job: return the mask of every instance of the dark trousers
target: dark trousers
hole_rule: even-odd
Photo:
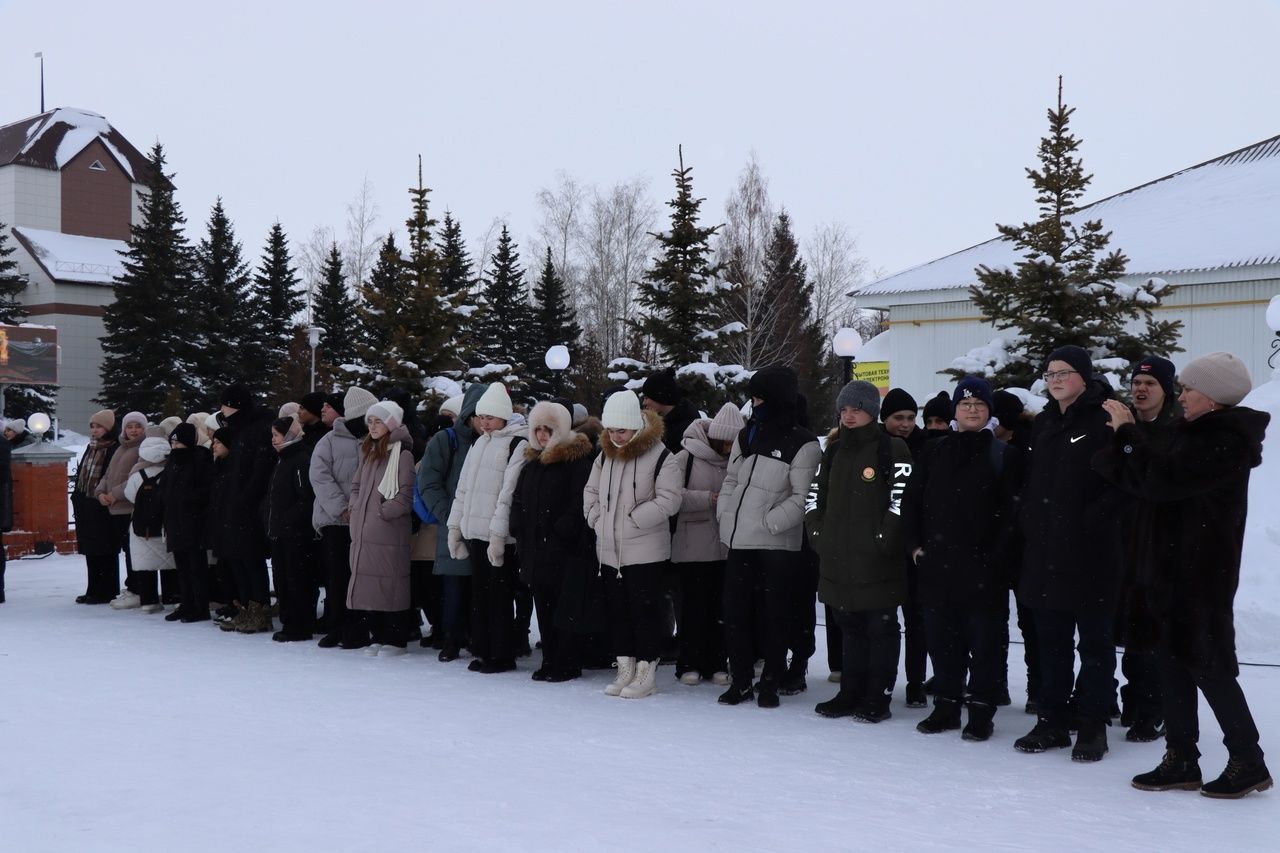
[[[888,704],[896,682],[902,639],[897,616],[897,608],[854,611],[836,609],[835,614],[842,633],[842,675],[839,693],[855,703],[869,702]]]
[[[998,608],[951,606],[924,608],[924,619],[928,646],[934,667],[934,693],[936,697],[960,702],[965,698],[966,670],[968,674],[968,692],[973,701],[995,706],[1001,694],[1002,653],[1000,612]]]
[[[928,645],[923,608],[919,602],[918,593],[918,569],[908,557],[908,578],[909,586],[908,601],[901,606],[904,640],[904,666],[907,682],[913,684],[923,684],[927,676]]]
[[[680,641],[679,633],[683,632],[684,628],[681,618],[683,595],[682,576],[669,562],[663,576],[663,642],[662,657],[667,658],[679,655]]]
[[[87,579],[86,595],[92,598],[105,599],[110,600],[120,593],[119,566],[118,553],[108,555],[86,555]]]
[[[663,573],[668,563],[660,562],[627,566],[620,569],[601,565],[611,650],[615,657],[633,657],[641,661],[657,662],[660,658],[664,620],[663,613]]]
[[[321,528],[319,554],[325,568],[325,602],[324,606],[325,630],[328,635],[340,638],[351,637],[346,600],[351,575],[350,566],[350,529],[344,525],[329,525]]]
[[[469,635],[471,600],[471,578],[467,576],[446,575],[438,576],[442,585],[442,608],[440,625],[446,639],[446,643],[460,649],[468,645]]]
[[[1199,737],[1197,689],[1204,695],[1223,733],[1223,741],[1231,757],[1250,763],[1262,762],[1264,756],[1259,744],[1259,734],[1237,677],[1194,673],[1166,655],[1159,661],[1167,746],[1200,755],[1196,745]]]
[[[441,628],[443,588],[442,578],[433,573],[434,561],[415,560],[410,563],[410,595],[412,608],[423,613],[433,630]]]
[[[1016,604],[1017,624],[1023,639],[1023,654],[1027,677],[1027,687],[1026,692],[1028,699],[1038,701],[1041,679],[1041,674],[1039,645],[1035,628],[1034,615],[1030,608],[1019,602]]]
[[[1072,694],[1075,650],[1079,650],[1080,666],[1079,675],[1074,679],[1077,707],[1081,717],[1101,721],[1108,721],[1115,699],[1114,675],[1116,664],[1112,613],[1107,609],[1069,611],[1034,609],[1035,630],[1039,644],[1041,668],[1041,682],[1038,700],[1043,712],[1064,717]],[[1079,634],[1078,647],[1074,641],[1077,630]]]
[[[3,544],[3,535],[0,533],[0,603],[5,603],[5,592],[4,585],[6,564],[7,562],[5,548]]]
[[[238,557],[230,560],[232,575],[234,579],[239,599],[246,607],[251,601],[265,606],[270,604],[268,567],[264,558],[242,558]]]
[[[778,550],[753,550],[731,549],[726,560],[723,606],[726,641],[734,683],[740,687],[751,684],[758,645],[765,662],[761,680],[779,683],[785,671],[787,645],[792,635],[796,596],[793,590],[796,553]]]
[[[1154,653],[1132,650],[1126,648],[1121,658],[1121,669],[1126,681],[1119,691],[1125,717],[1132,722],[1140,719],[1157,720],[1161,718],[1161,678],[1159,660]]]
[[[559,584],[540,585],[532,586],[532,595],[536,610],[542,646],[542,668],[550,672],[559,673],[571,671],[580,668],[574,652],[572,635],[556,625],[560,591]]]
[[[724,560],[698,563],[677,563],[671,564],[680,575],[679,652],[677,664],[677,676],[692,671],[708,678],[717,672],[726,671],[726,656],[722,612],[722,600],[725,566]]]
[[[280,537],[271,541],[273,575],[275,589],[280,608],[280,618],[283,630],[291,634],[310,636],[315,629],[317,597],[318,593],[312,577],[310,541]]]
[[[202,546],[188,549],[174,551],[172,555],[175,562],[180,591],[180,601],[179,610],[185,615],[198,618],[207,618],[209,614],[209,581],[206,551]]]
[[[209,567],[210,589],[211,600],[216,601],[225,606],[231,605],[235,601],[239,600],[239,594],[236,588],[230,561],[226,558],[215,556],[215,560]]]
[[[473,656],[488,661],[506,661],[515,659],[515,624],[513,612],[514,590],[518,568],[514,548],[506,547],[503,566],[495,567],[489,561],[487,554],[488,541],[475,539],[468,541],[472,571],[471,646]]]
[[[159,579],[159,573],[155,571],[138,571],[133,573],[133,590],[139,597],[141,606],[160,604]]]
[[[843,655],[843,636],[833,608],[828,605],[824,605],[824,617],[827,653],[828,667],[829,671],[834,673],[841,672]]]
[[[406,638],[405,611],[376,611],[350,610],[347,615],[349,625],[348,630],[355,636],[362,635],[369,638],[373,644],[395,646],[403,648],[407,645]]]
[[[515,619],[513,627],[513,637],[517,650],[528,645],[528,638],[534,611],[534,596],[530,587],[518,579],[518,563],[511,566],[515,573],[513,584],[513,594],[515,609]],[[508,559],[518,559],[513,549],[507,548]]]
[[[802,672],[806,670],[808,661],[816,651],[816,596],[819,583],[819,566],[817,553],[806,549],[794,555],[796,573],[790,585],[794,596],[794,607],[788,648],[791,654],[790,667]]]
[[[110,515],[110,521],[119,546],[125,557],[125,577],[124,588],[129,591],[141,595],[135,584],[134,573],[132,565],[130,547],[130,530],[132,515]]]

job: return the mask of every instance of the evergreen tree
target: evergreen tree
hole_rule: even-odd
[[[11,256],[17,250],[8,244],[8,231],[6,225],[0,221],[0,324],[15,325],[25,322],[27,315],[25,307],[16,297],[26,289],[26,281],[19,273],[17,263]],[[56,386],[9,384],[4,389],[2,414],[8,418],[26,417],[39,410],[54,415]]]
[[[318,384],[327,386],[342,375],[341,365],[354,363],[358,354],[358,318],[357,302],[348,286],[342,263],[342,256],[335,241],[321,271],[321,279],[313,305],[313,323],[324,330],[317,353],[317,366]]]
[[[389,345],[392,318],[382,310],[382,306],[400,306],[403,302],[403,280],[401,274],[402,258],[393,233],[389,233],[380,247],[377,260],[370,274],[369,282],[362,290],[362,298],[359,310],[360,349],[363,361],[367,366],[381,360],[380,354],[386,351]]]
[[[197,320],[188,307],[194,278],[193,253],[182,229],[186,222],[174,195],[173,175],[164,173],[166,162],[162,146],[158,143],[150,150],[139,224],[133,225],[127,251],[122,258],[123,272],[114,280],[114,302],[105,308],[103,319],[106,332],[101,342],[104,355],[101,367],[102,391],[97,402],[114,409],[138,410],[152,417],[180,413],[174,409],[204,401],[196,399],[203,390],[192,382],[195,351],[190,332]]]
[[[538,399],[544,399],[551,395],[560,380],[545,364],[545,352],[553,345],[563,345],[568,348],[572,365],[580,356],[579,340],[583,331],[576,319],[576,311],[569,300],[566,286],[554,267],[551,250],[548,246],[542,272],[533,289],[534,307],[528,345],[525,349],[526,374],[529,380],[528,393]],[[570,389],[561,385],[561,393],[568,393]]]
[[[704,200],[693,196],[690,168],[684,167],[681,149],[678,169],[672,173],[676,183],[676,197],[667,203],[671,210],[669,232],[651,235],[658,241],[660,254],[637,287],[637,297],[646,314],[634,325],[652,340],[666,362],[677,366],[700,360],[716,320],[713,286],[722,268],[713,262],[709,240],[721,226],[703,227],[698,224],[699,209]]]
[[[507,389],[513,393],[526,391],[530,344],[533,333],[532,314],[524,281],[524,271],[519,264],[518,246],[513,242],[508,228],[504,224],[483,285],[482,294],[484,305],[474,327],[473,340],[473,366],[480,367],[491,364],[507,364],[519,379]],[[494,382],[505,374],[491,373],[480,377]]]
[[[441,227],[438,239],[438,253],[440,260],[440,286],[443,293],[451,295],[462,292],[469,294],[474,282],[473,263],[463,237],[460,225],[447,210]]]
[[[245,383],[258,390],[282,392],[281,382],[286,365],[290,360],[290,347],[299,314],[305,305],[300,282],[292,263],[286,234],[278,221],[271,227],[257,273],[253,277],[251,306],[253,344],[249,348],[250,361],[246,366]]]
[[[195,249],[197,281],[194,290],[199,328],[191,330],[201,350],[195,364],[201,386],[209,392],[246,378],[246,358],[251,356],[245,349],[254,345],[254,339],[247,333],[253,323],[249,267],[243,259],[242,249],[219,197],[213,206],[207,226],[207,233]]]
[[[980,310],[983,319],[1001,330],[1016,329],[1020,334],[1007,342],[1007,364],[991,364],[987,371],[997,385],[1027,387],[1038,377],[1051,350],[1072,343],[1089,350],[1095,359],[1118,357],[1131,364],[1149,354],[1165,355],[1182,349],[1176,345],[1181,321],[1155,321],[1152,312],[1171,291],[1171,286],[1153,278],[1136,287],[1119,281],[1125,273],[1127,259],[1120,250],[1107,251],[1111,235],[1099,220],[1082,220],[1079,203],[1093,176],[1086,174],[1076,153],[1081,142],[1068,129],[1073,110],[1063,103],[1060,77],[1057,107],[1048,111],[1049,133],[1039,143],[1040,168],[1025,170],[1036,191],[1040,219],[1015,226],[998,225],[1002,238],[1015,244],[1023,256],[1014,269],[977,267],[978,284],[970,288],[970,298]],[[1140,320],[1143,327],[1136,334],[1127,327]],[[963,371],[953,368],[943,372],[959,376]]]

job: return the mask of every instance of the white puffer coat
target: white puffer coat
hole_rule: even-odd
[[[601,564],[617,568],[666,561],[671,557],[671,534],[668,519],[680,510],[682,473],[673,454],[666,452],[662,441],[663,421],[647,410],[643,414],[645,425],[624,447],[614,447],[606,432],[601,441],[602,452],[595,460],[584,494],[584,510],[588,523],[596,533],[598,559]],[[659,458],[665,455],[659,469]]]
[[[139,536],[135,533],[131,522],[129,530],[130,554],[133,571],[156,571],[176,569],[173,555],[169,552],[163,535],[145,538]],[[122,494],[125,501],[132,505],[142,484],[142,472],[149,478],[154,478],[164,471],[164,465],[148,465],[144,468],[140,462],[130,475],[124,485]]]
[[[507,533],[507,517],[505,513],[495,525],[495,516],[501,496],[506,495],[506,509],[509,510],[510,496],[521,469],[527,460],[519,446],[513,447],[513,443],[527,441],[527,426],[523,423],[509,423],[505,427],[488,434],[481,434],[475,441],[465,458],[447,523],[448,528],[459,528],[464,539],[490,541],[492,525],[509,545],[515,542]]]
[[[711,494],[720,492],[726,475],[728,458],[721,455],[710,446],[707,430],[711,420],[696,420],[687,428],[682,439],[682,450],[675,456],[683,487],[683,498],[672,543],[671,561],[678,563],[695,563],[721,561],[726,558],[729,549],[721,542],[718,524],[710,500]]]

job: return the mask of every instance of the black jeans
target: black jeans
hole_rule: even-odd
[[[197,618],[209,618],[209,582],[206,550],[200,546],[193,548],[174,551],[173,555],[179,583],[181,599],[179,609],[184,615]]]
[[[740,687],[751,684],[758,643],[765,662],[761,679],[777,684],[785,673],[787,645],[791,638],[796,607],[794,589],[797,554],[789,551],[730,549],[726,563],[723,602],[726,641],[734,684]]]
[[[405,623],[405,611],[376,611],[348,610],[349,632],[356,636],[370,637],[372,644],[395,646],[403,648],[407,645],[406,640],[407,627]]]
[[[133,573],[133,590],[139,597],[141,606],[160,604],[159,581],[159,573],[155,571],[138,571]]]
[[[841,672],[843,657],[843,636],[834,609],[828,605],[824,605],[824,616],[828,667],[830,672],[835,673]]]
[[[1016,605],[1017,624],[1023,639],[1023,655],[1027,678],[1026,694],[1028,699],[1038,701],[1041,679],[1041,670],[1039,652],[1039,645],[1035,628],[1033,611],[1018,601]]]
[[[725,566],[725,561],[694,563],[672,563],[673,568],[680,574],[681,606],[678,620],[680,648],[677,664],[677,676],[693,671],[708,679],[716,672],[726,671],[726,656],[722,612],[722,600]]]
[[[280,607],[280,618],[283,630],[291,634],[310,636],[315,629],[317,596],[318,592],[313,581],[310,563],[310,541],[290,538],[272,539],[272,564],[276,592]]]
[[[601,565],[611,650],[615,657],[633,657],[641,661],[658,662],[660,658],[664,620],[663,572],[668,565],[665,561],[627,566],[620,569]]]
[[[901,606],[904,640],[904,667],[907,682],[913,684],[923,684],[927,676],[928,646],[924,610],[918,599],[918,568],[909,557],[907,574],[909,587],[908,601]]]
[[[86,595],[92,598],[109,600],[120,594],[119,567],[118,553],[108,555],[90,555],[85,557],[87,570],[87,584]]]
[[[934,667],[934,693],[937,698],[962,702],[965,698],[965,677],[968,670],[968,694],[973,701],[993,705],[1000,699],[1002,666],[1001,614],[998,608],[950,606],[924,608],[924,619],[928,646]]]
[[[855,611],[835,610],[836,619],[842,632],[842,675],[839,693],[855,703],[870,702],[888,704],[896,682],[902,639],[897,616],[897,608]]]
[[[552,673],[563,673],[573,671],[579,667],[573,645],[573,636],[556,625],[560,591],[560,584],[533,585],[532,594],[535,606],[542,645],[542,668]]]
[[[410,566],[410,587],[411,609],[422,611],[433,631],[441,628],[443,587],[441,577],[433,573],[434,560],[412,560]]]
[[[251,601],[266,606],[270,604],[270,590],[267,564],[265,558],[234,558],[229,561],[240,600],[246,607]]]
[[[1159,659],[1154,653],[1132,650],[1126,648],[1121,658],[1121,670],[1127,682],[1119,690],[1125,716],[1132,721],[1143,719],[1152,720],[1161,718],[1161,679]]]
[[[819,583],[819,564],[816,552],[806,549],[794,555],[796,574],[790,585],[794,596],[794,608],[788,647],[791,654],[791,666],[802,671],[807,669],[807,663],[816,651],[816,596]]]
[[[351,637],[346,599],[350,580],[350,529],[344,525],[329,525],[321,528],[320,555],[325,568],[325,601],[324,606],[325,630],[328,635],[341,639]]]
[[[515,659],[514,590],[518,568],[514,548],[505,548],[503,565],[497,568],[490,563],[487,554],[488,540],[467,540],[472,570],[471,647],[474,656],[484,661],[507,661]]]
[[[1115,701],[1115,687],[1116,649],[1113,636],[1113,615],[1109,609],[1070,611],[1051,610],[1036,608],[1034,612],[1035,630],[1039,644],[1042,678],[1038,700],[1043,712],[1065,717],[1073,685],[1075,649],[1079,650],[1080,664],[1079,676],[1074,679],[1077,707],[1081,717],[1102,721],[1108,721]],[[1080,643],[1076,646],[1075,635],[1078,630]]]
[[[1259,743],[1259,733],[1237,678],[1231,676],[1193,673],[1167,655],[1159,660],[1167,746],[1200,755],[1196,745],[1199,737],[1197,688],[1204,695],[1223,733],[1223,741],[1231,757],[1250,763],[1262,762],[1264,755]]]
[[[469,645],[471,597],[471,576],[443,575],[439,576],[442,586],[442,597],[441,628],[448,644],[460,648]]]

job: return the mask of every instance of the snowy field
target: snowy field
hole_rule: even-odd
[[[1236,801],[1212,801],[1193,792],[1145,793],[1130,789],[1128,779],[1158,764],[1163,744],[1128,744],[1113,727],[1110,754],[1100,764],[1074,764],[1065,750],[1037,756],[1015,753],[1011,743],[1033,724],[1018,706],[1000,710],[991,742],[967,744],[956,734],[924,737],[913,729],[927,711],[904,709],[900,682],[891,720],[877,726],[817,717],[812,706],[835,692],[817,655],[806,695],[784,699],[780,710],[719,707],[714,686],[682,687],[664,666],[657,697],[630,702],[600,693],[611,677],[601,670],[562,686],[531,682],[532,661],[522,660],[519,673],[487,676],[466,672],[465,661],[445,665],[415,645],[408,656],[390,659],[221,632],[210,623],[184,625],[130,611],[73,604],[85,581],[80,557],[10,562],[7,601],[0,614],[0,851],[261,851],[276,853],[337,851],[840,850],[1276,850],[1280,796],[1274,791]],[[1241,677],[1267,746],[1280,757],[1280,669],[1249,667]],[[1203,768],[1211,779],[1226,762],[1218,731],[1203,709]],[[1023,694],[1020,646],[1012,646],[1011,692]]]

